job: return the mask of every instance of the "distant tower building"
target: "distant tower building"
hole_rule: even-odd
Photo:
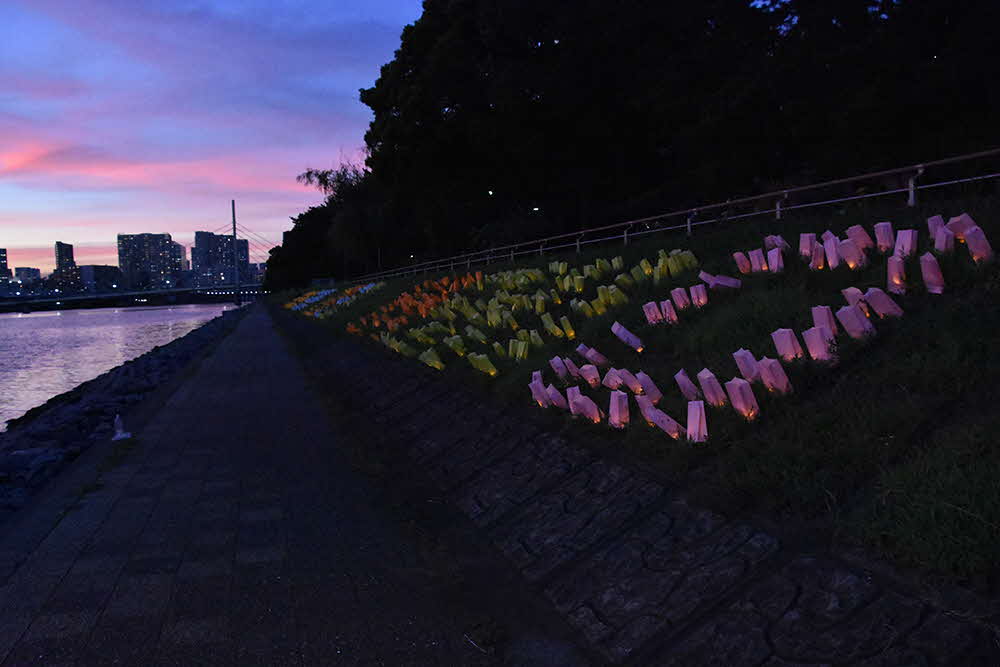
[[[11,279],[11,272],[8,267],[7,260],[7,253],[6,249],[0,248],[0,280],[7,279]]]
[[[81,281],[84,289],[90,292],[103,293],[115,290],[122,284],[122,274],[118,266],[98,265],[82,265],[79,268]]]
[[[202,287],[233,284],[235,280],[233,261],[233,237],[229,235],[219,235],[200,231],[195,233],[195,244],[191,250],[191,263],[194,276],[195,286]],[[237,239],[236,244],[240,275],[245,279],[249,272],[249,254],[248,241],[244,239]]]
[[[29,267],[15,267],[14,271],[16,280],[25,283],[41,280],[41,271],[39,268]]]
[[[119,234],[117,238],[119,267],[121,271],[124,285],[131,289],[153,289],[168,288],[176,286],[180,270],[181,257],[183,253],[183,247],[173,242],[169,234],[144,234]]]
[[[51,278],[53,287],[66,292],[76,291],[82,288],[79,270],[74,260],[73,245],[56,241],[55,246],[55,256],[56,266]]]
[[[56,272],[61,273],[65,270],[75,268],[73,245],[57,241],[55,244],[55,252]]]

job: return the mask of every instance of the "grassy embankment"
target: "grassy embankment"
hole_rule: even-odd
[[[668,297],[670,288],[698,283],[696,269],[656,287],[649,280],[626,291],[631,303],[589,320],[569,310],[569,296],[548,312],[569,315],[578,335],[573,343],[547,336],[534,313],[514,313],[522,327],[539,329],[546,344],[521,363],[497,358],[491,349],[464,337],[468,350],[488,353],[501,373],[496,379],[484,376],[441,344],[436,346],[452,382],[484,384],[502,400],[530,406],[529,372],[542,368],[547,382],[556,381],[547,360],[554,355],[571,356],[577,342],[583,341],[607,355],[615,367],[647,371],[665,393],[660,407],[683,424],[686,404],[671,377],[682,367],[692,376],[707,366],[723,382],[739,374],[731,353],[745,347],[758,356],[776,356],[769,333],[784,326],[799,332],[811,326],[811,305],[844,306],[841,288],[885,287],[885,258],[869,252],[870,265],[862,270],[809,271],[797,256],[798,232],[831,230],[841,236],[848,225],[861,224],[870,232],[875,221],[892,220],[895,229],[914,228],[921,232],[918,253],[906,263],[909,291],[895,298],[906,312],[900,320],[876,320],[877,336],[860,344],[840,335],[836,366],[801,361],[784,364],[795,391],[787,397],[768,396],[758,383],[753,387],[761,408],[760,418],[748,423],[730,408],[708,408],[709,442],[697,445],[674,441],[643,423],[633,402],[632,426],[623,432],[571,419],[553,409],[543,417],[575,439],[637,458],[689,492],[696,500],[732,514],[755,511],[782,520],[811,521],[846,539],[860,541],[902,563],[993,589],[1000,555],[1000,457],[994,433],[1000,419],[991,408],[1000,365],[995,351],[1000,340],[1000,273],[996,265],[975,267],[963,245],[939,260],[948,286],[942,296],[929,295],[923,287],[917,256],[930,248],[925,220],[931,214],[971,213],[1000,251],[1000,200],[973,196],[958,200],[930,202],[915,209],[871,203],[786,218],[698,228],[694,236],[650,234],[627,245],[592,246],[581,254],[549,255],[517,262],[516,268],[535,266],[547,271],[548,262],[562,258],[578,270],[598,257],[624,256],[626,271],[644,257],[655,263],[657,249],[692,249],[707,272],[742,277],[741,291],[711,290],[706,308],[681,312],[678,326],[647,326],[640,304]],[[730,253],[762,246],[763,235],[781,233],[792,246],[783,275],[739,276]],[[340,336],[346,324],[413,287],[414,279],[399,279],[362,298],[327,321]],[[616,319],[642,338],[646,350],[640,355],[623,345],[609,331]],[[606,411],[609,390],[585,391]],[[503,343],[514,334],[483,329],[488,336]],[[594,299],[597,283],[588,279],[583,298]],[[496,265],[484,268],[487,273],[516,267]]]

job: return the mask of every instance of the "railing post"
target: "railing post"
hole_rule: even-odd
[[[922,174],[924,169],[923,165],[919,165],[916,173],[908,179],[908,185],[907,190],[908,192],[907,207],[915,207],[917,202],[916,199],[916,179]]]
[[[513,263],[514,261],[514,252],[513,247],[510,251],[510,262]]]
[[[692,234],[692,223],[696,215],[696,211],[692,211],[689,215],[686,222],[686,233],[689,238]]]
[[[631,227],[631,225],[627,225],[624,230],[623,235],[624,245],[628,246],[628,232]]]
[[[543,256],[544,252],[544,243],[545,242],[541,243],[539,247],[539,251],[538,251],[540,256]]]
[[[581,240],[583,236],[583,234],[582,234],[577,237],[576,242],[576,250],[577,254],[581,254]]]
[[[782,197],[777,201],[775,209],[776,213],[776,220],[781,220],[782,216],[783,205],[784,201],[788,199],[788,192],[786,191],[782,193]]]

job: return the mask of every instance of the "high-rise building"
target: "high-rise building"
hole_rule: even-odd
[[[29,267],[15,267],[14,270],[15,279],[23,283],[29,283],[35,281],[41,280],[41,272],[39,268]]]
[[[191,262],[195,285],[201,287],[233,284],[235,280],[233,257],[233,237],[229,235],[219,235],[200,231],[195,233],[195,244],[191,250]],[[242,282],[245,282],[249,271],[249,254],[248,241],[244,239],[236,239],[237,260]]]
[[[124,285],[131,289],[154,289],[175,287],[180,271],[180,255],[174,246],[183,247],[173,242],[169,234],[119,234],[117,238],[119,267],[121,271]]]
[[[75,268],[73,245],[56,241],[55,246],[55,252],[56,272],[62,272],[67,269]]]
[[[121,271],[118,266],[102,265],[79,265],[80,276],[84,289],[90,292],[102,293],[112,291],[118,288],[123,284]]]
[[[9,279],[11,278],[11,272],[8,267],[7,260],[7,252],[5,248],[0,248],[0,280]]]

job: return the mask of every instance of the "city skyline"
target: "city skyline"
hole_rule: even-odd
[[[277,244],[291,217],[321,199],[319,192],[295,183],[295,176],[309,167],[330,168],[344,161],[361,162],[364,133],[371,114],[358,100],[358,88],[371,86],[399,43],[401,27],[420,16],[420,0],[349,1],[319,8],[303,1],[283,2],[280,11],[269,3],[208,0],[173,8],[153,2],[116,3],[93,0],[69,3],[52,0],[14,0],[0,6],[0,20],[8,29],[0,50],[0,76],[6,82],[0,116],[0,244],[8,250],[10,265],[53,269],[52,243],[57,239],[75,245],[77,264],[114,264],[116,233],[166,232],[190,248],[197,230],[216,229],[229,219],[229,199],[237,199],[239,222]]]

